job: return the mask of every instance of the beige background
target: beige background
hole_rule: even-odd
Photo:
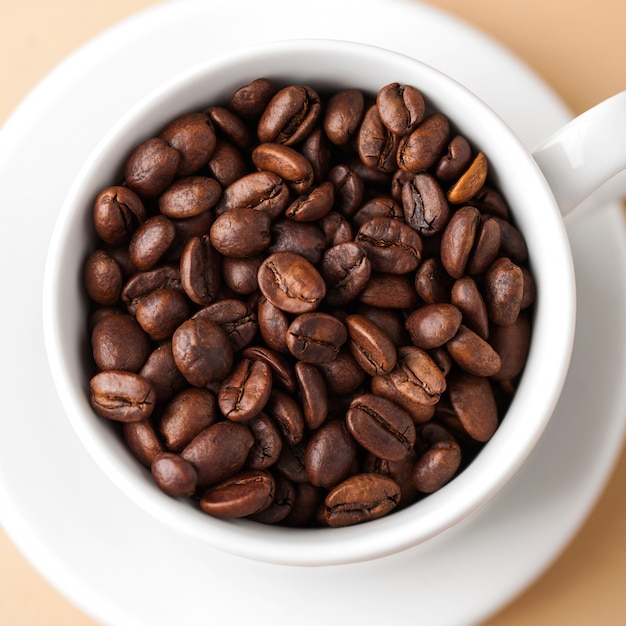
[[[626,3],[620,0],[432,0],[430,4],[448,10],[486,32],[506,45],[540,74],[575,112],[580,112],[607,97],[626,88]],[[555,624],[612,626],[626,623],[626,453],[623,453],[615,472],[592,515],[561,557],[535,584],[504,610],[489,621],[486,626],[551,626]],[[102,30],[136,11],[156,3],[152,0],[18,0],[0,0],[0,125],[23,98],[58,62]],[[34,570],[0,529],[0,626],[94,626],[94,622],[74,607]]]

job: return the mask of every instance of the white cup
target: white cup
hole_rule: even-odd
[[[498,492],[517,471],[539,439],[555,408],[567,373],[573,343],[576,307],[573,263],[561,211],[568,210],[626,165],[626,144],[614,138],[626,126],[626,92],[564,127],[532,154],[493,111],[461,85],[435,69],[403,55],[367,45],[327,40],[300,40],[264,44],[205,61],[149,94],[107,133],[81,169],[63,205],[53,235],[46,268],[44,302],[45,338],[52,374],[66,413],[79,437],[100,467],[129,497],[158,519],[216,548],[256,560],[295,565],[325,565],[368,560],[421,544],[465,519]],[[88,396],[89,349],[86,334],[87,305],[82,290],[82,265],[94,242],[90,223],[93,200],[100,190],[120,179],[121,167],[130,150],[179,114],[227,99],[234,90],[262,75],[282,83],[300,83],[328,89],[355,87],[373,93],[392,81],[416,86],[434,108],[444,113],[470,141],[487,155],[499,188],[506,198],[519,228],[526,240],[537,289],[532,339],[526,367],[512,403],[497,432],[467,469],[437,492],[408,507],[377,520],[345,528],[298,529],[270,526],[244,520],[222,520],[210,517],[189,503],[171,499],[157,488],[148,471],[137,462],[107,422],[93,413]],[[97,497],[93,493],[76,497]]]

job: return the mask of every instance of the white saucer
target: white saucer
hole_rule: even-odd
[[[158,524],[117,490],[85,452],[64,416],[47,367],[41,327],[42,274],[49,236],[59,207],[74,175],[105,129],[143,94],[179,71],[216,52],[257,41],[289,37],[334,37],[379,44],[419,57],[458,78],[491,104],[531,147],[569,118],[567,111],[551,91],[515,58],[479,33],[440,12],[414,2],[382,0],[317,0],[314,11],[295,12],[291,0],[192,0],[160,5],[122,23],[87,45],[53,72],[22,104],[0,134],[0,186],[3,191],[2,255],[4,292],[2,311],[3,346],[0,377],[3,405],[0,445],[0,494],[2,523],[24,553],[59,590],[101,623],[113,626],[159,626],[207,624],[320,624],[355,620],[363,626],[408,619],[432,625],[476,623],[488,617],[533,581],[549,565],[575,533],[595,503],[621,448],[626,417],[624,291],[612,288],[626,284],[626,238],[621,206],[616,203],[576,216],[568,224],[576,263],[579,296],[578,331],[570,375],[556,414],[534,454],[508,487],[463,525],[419,548],[367,564],[315,569],[297,569],[250,562],[215,551]]]

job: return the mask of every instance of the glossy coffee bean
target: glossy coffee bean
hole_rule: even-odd
[[[172,352],[171,342],[164,342],[154,349],[148,357],[138,373],[151,384],[155,392],[157,402],[161,403],[168,401],[185,386],[186,382],[184,378],[176,366]]]
[[[264,361],[244,359],[238,362],[226,379],[222,382],[218,397],[218,405],[223,415],[230,420],[238,422],[246,422],[255,417],[262,411],[269,399],[272,387],[272,378],[271,369]]]
[[[335,93],[330,97],[327,103],[323,123],[324,132],[330,141],[336,145],[343,145],[349,142],[354,136],[362,119],[365,101],[363,93],[359,90],[355,89],[347,89]]]
[[[472,158],[472,149],[470,144],[464,136],[460,135],[455,135],[450,141],[447,152],[438,162],[435,169],[435,176],[442,181],[456,181],[467,168]]]
[[[494,262],[485,275],[485,296],[490,320],[499,325],[503,326],[514,323],[519,314],[524,294],[524,278],[521,268],[506,257],[502,257]]]
[[[231,477],[241,470],[254,443],[254,438],[251,431],[245,425],[227,420],[217,422],[200,432],[181,452],[181,456],[195,468],[198,476],[198,486],[204,486],[214,484]]]
[[[214,486],[205,492],[200,499],[200,506],[202,510],[217,518],[238,518],[252,515],[269,507],[274,499],[275,485],[273,477],[267,472],[260,470],[245,471]]]
[[[165,451],[157,434],[148,419],[135,422],[124,422],[122,425],[122,433],[125,442],[137,460],[145,466],[150,467],[155,459]]]
[[[237,352],[247,346],[252,340],[256,334],[258,327],[256,316],[253,310],[243,301],[233,298],[227,298],[218,301],[196,312],[191,319],[203,319],[217,324],[227,336],[233,351]]]
[[[325,519],[330,527],[343,527],[379,518],[387,514],[397,506],[401,496],[399,485],[389,477],[371,473],[357,474],[347,479],[332,489],[325,499]]]
[[[427,350],[439,347],[443,345],[455,336],[461,324],[462,318],[462,313],[457,307],[451,304],[442,303],[440,304],[428,304],[413,311],[406,320],[406,327],[410,335],[412,343],[417,347]]]
[[[442,154],[446,147],[450,132],[450,125],[448,119],[440,113],[434,113],[424,119],[418,127],[400,141],[397,151],[397,164],[403,170],[415,173],[428,169],[436,163]]]
[[[325,248],[325,237],[323,232],[316,224],[308,222],[300,222],[286,218],[279,218],[273,221],[270,231],[271,242],[266,251],[267,255],[279,252],[291,252],[299,255],[315,265],[320,261]]]
[[[283,445],[283,439],[279,428],[275,421],[266,414],[262,412],[246,424],[254,436],[254,443],[248,455],[245,465],[245,469],[266,469],[277,463],[282,451]]]
[[[268,256],[261,266],[258,273],[259,287],[264,296],[278,308],[289,313],[299,314],[315,310],[319,305],[326,294],[326,286],[321,276],[314,266],[302,256],[289,252],[278,252]]]
[[[276,88],[272,81],[266,78],[259,78],[246,85],[242,86],[232,94],[228,107],[246,121],[253,122],[258,120],[269,102],[276,92]]]
[[[217,202],[222,192],[222,188],[216,180],[203,176],[192,176],[177,180],[160,195],[158,202],[159,210],[164,215],[171,218],[182,219],[198,215],[213,208]]]
[[[337,356],[342,345],[347,341],[348,335],[345,326],[336,318],[326,313],[312,312],[297,316],[289,327],[286,340],[287,346],[292,355],[298,359],[310,363],[323,363],[334,360]]]
[[[180,260],[180,281],[186,295],[196,304],[205,306],[211,303],[217,296],[221,283],[221,273],[222,259],[212,244],[208,235],[192,237],[183,250]]]
[[[327,248],[321,261],[320,271],[327,285],[326,301],[332,306],[339,306],[344,305],[356,299],[368,282],[371,274],[371,262],[364,247],[352,240]]]
[[[372,394],[364,394],[353,399],[346,414],[346,424],[349,431],[359,444],[377,457],[385,460],[398,461],[406,457],[413,448],[416,438],[415,427],[409,414],[393,403],[386,399]]]
[[[326,488],[330,488],[336,485],[349,476],[357,455],[357,447],[344,422],[340,420],[332,420],[318,428],[307,443],[304,459],[307,478],[313,485]]]
[[[179,291],[168,289],[159,289],[152,292],[141,301],[135,313],[136,320],[153,341],[163,341],[171,337],[173,333],[189,316],[188,299]]]
[[[105,189],[99,193],[94,203],[92,211],[92,219],[97,234],[105,243],[113,245],[122,245],[127,243],[135,229],[146,220],[146,211],[140,196],[127,187],[115,185]]]
[[[182,115],[171,122],[161,131],[160,136],[169,146],[177,151],[179,155],[179,161],[177,171],[178,176],[188,176],[197,172],[205,165],[214,152],[216,144],[216,135],[213,127],[205,113],[196,112]]]
[[[303,415],[305,423],[308,428],[313,430],[318,428],[325,421],[328,414],[328,396],[327,387],[320,371],[313,365],[303,361],[299,361],[295,364],[294,369],[297,380]]]
[[[432,236],[438,234],[445,228],[450,216],[450,209],[442,188],[433,176],[425,172],[420,172],[402,186],[402,201],[403,211],[406,222],[422,236]]]
[[[95,363],[100,370],[123,370],[138,372],[147,359],[151,351],[150,339],[146,333],[132,316],[126,314],[107,316],[102,319],[95,325],[91,337],[92,352]]]
[[[233,351],[232,346],[225,332],[214,322],[202,319],[193,319],[185,322],[179,326],[172,336],[172,350],[175,362],[178,368],[189,383],[197,387],[205,387],[209,382],[222,380],[230,371],[233,361]]]
[[[221,254],[225,256],[242,257],[251,256],[265,250],[270,243],[270,218],[266,212],[248,208],[235,208],[220,215],[211,226],[210,235],[210,241],[213,247]]]
[[[169,496],[176,498],[184,498],[192,496],[196,490],[197,480],[197,474],[192,464],[187,461],[178,455],[169,452],[165,452],[157,457],[151,465],[151,473],[158,487]]]
[[[473,439],[480,442],[488,441],[493,435],[498,425],[498,413],[493,391],[487,378],[465,373],[461,373],[449,378],[449,393],[451,404],[465,431]]]
[[[396,153],[398,149],[398,135],[389,130],[381,118],[378,106],[373,105],[366,111],[357,136],[357,150],[362,162],[368,167],[385,172],[392,172],[396,166]]]
[[[137,269],[142,270],[148,270],[155,266],[159,260],[163,257],[175,239],[176,233],[175,227],[171,220],[163,215],[156,215],[148,219],[142,224],[138,228],[133,234],[129,246],[130,260]]]
[[[353,314],[346,317],[344,322],[349,335],[349,342],[348,346],[354,358],[367,375],[373,376],[388,373],[396,366],[397,352],[393,341],[385,331],[373,321],[362,315]]]
[[[119,264],[113,257],[103,250],[96,250],[89,257],[85,263],[84,270],[84,281],[85,287],[90,298],[95,302],[103,306],[112,306],[118,301],[121,295],[122,285],[123,279],[122,270]]]
[[[425,112],[425,103],[422,94],[413,86],[396,83],[389,83],[378,91],[376,100],[380,117],[384,125],[395,135],[405,135],[411,132],[422,122]]]
[[[253,150],[251,156],[254,165],[259,169],[275,173],[285,181],[295,193],[301,194],[306,193],[311,189],[314,181],[314,173],[310,162],[301,153],[286,145],[277,143],[262,143]]]
[[[90,381],[91,394],[90,398],[91,406],[98,415],[115,421],[126,422],[136,422],[147,419],[152,413],[154,409],[156,399],[153,388],[143,377],[131,372],[120,370],[108,370],[96,374]]]
[[[176,452],[180,452],[197,435],[216,421],[218,416],[215,396],[207,389],[201,389],[191,387],[181,391],[170,400],[162,412],[158,424],[158,431],[164,442],[167,449]]]
[[[224,191],[219,204],[219,213],[233,209],[250,208],[266,212],[273,219],[282,213],[289,204],[290,196],[288,187],[279,175],[269,171],[261,171],[247,174],[234,180]]]
[[[466,326],[461,325],[455,336],[447,342],[447,350],[456,363],[465,371],[478,376],[492,376],[500,370],[501,364],[500,357],[490,344],[483,339]]]
[[[127,185],[140,196],[144,198],[152,198],[157,196],[165,190],[173,180],[178,170],[180,162],[180,153],[163,139],[155,137],[147,140],[140,144],[132,151],[125,164],[124,177]]]

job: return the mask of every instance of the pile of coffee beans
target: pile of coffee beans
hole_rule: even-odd
[[[100,192],[92,208],[97,243],[84,265],[85,287],[93,305],[88,322],[95,370],[89,386],[94,412],[115,422],[132,453],[150,470],[158,487],[174,498],[190,498],[209,515],[297,526],[343,526],[374,519],[412,503],[441,488],[468,465],[495,432],[512,398],[529,349],[535,285],[527,264],[527,247],[490,175],[487,157],[456,131],[452,121],[431,108],[417,88],[392,82],[372,96],[354,88],[324,94],[304,85],[281,86],[263,77],[239,88],[229,100],[178,117],[134,148],[125,162],[123,178]]]

